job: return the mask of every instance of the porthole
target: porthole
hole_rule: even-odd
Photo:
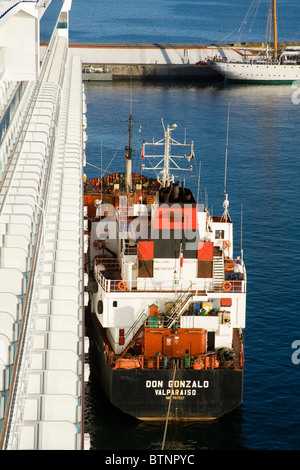
[[[97,306],[97,310],[98,314],[102,314],[103,312],[103,304],[102,300],[99,300]]]

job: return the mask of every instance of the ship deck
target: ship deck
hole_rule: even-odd
[[[116,355],[114,354],[105,330],[94,315],[90,315],[90,329],[90,335],[97,338],[97,342],[101,339],[102,347],[105,352],[105,356],[108,363],[112,369],[128,369],[137,368],[143,370],[157,370],[174,369],[175,366],[177,370],[189,369],[193,369],[197,370],[199,362],[203,364],[203,370],[224,369],[230,369],[238,371],[242,371],[244,367],[244,362],[243,339],[240,335],[239,329],[233,328],[233,345],[234,359],[218,361],[216,351],[208,351],[204,354],[195,357],[191,357],[187,364],[185,356],[181,357],[170,357],[166,363],[163,356],[157,355],[154,357],[147,357],[139,354],[133,355],[130,351],[131,344],[124,350],[122,354]],[[152,328],[151,331],[158,331],[159,329]],[[145,327],[143,324],[142,329]]]
[[[100,264],[105,268],[101,271],[99,269],[96,281],[98,281],[103,290],[108,293],[113,293],[120,292],[124,293],[135,292],[151,292],[155,293],[160,292],[174,292],[174,286],[171,286],[170,281],[159,281],[151,280],[151,283],[147,282],[147,284],[135,281],[130,281],[127,279],[122,279],[122,277],[119,263],[117,258],[111,257],[109,258],[101,256],[95,258],[96,266]],[[176,288],[177,292],[184,292],[187,290],[195,295],[199,295],[209,293],[225,293],[223,286],[214,286],[211,282],[207,284],[207,289],[198,289],[197,286],[189,281],[179,281]],[[230,293],[234,293],[236,294],[245,292],[245,282],[242,280],[230,280]],[[136,244],[133,246],[129,246],[127,254],[130,255],[137,255],[137,249]]]

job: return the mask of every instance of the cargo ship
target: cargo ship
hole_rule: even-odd
[[[86,262],[87,289],[89,293],[88,324],[90,365],[109,401],[125,414],[141,420],[213,420],[241,406],[243,391],[244,348],[244,334],[246,311],[246,273],[242,248],[238,257],[233,259],[233,224],[229,214],[228,194],[224,194],[224,206],[220,216],[212,216],[204,205],[197,202],[191,190],[175,180],[172,171],[179,171],[179,159],[182,164],[180,171],[191,171],[194,154],[193,143],[180,143],[173,138],[177,125],[163,127],[164,138],[155,142],[143,142],[141,156],[146,162],[155,157],[155,165],[143,166],[142,174],[132,173],[132,156],[134,151],[131,142],[133,120],[130,114],[128,129],[128,142],[125,148],[124,172],[109,174],[86,181],[84,190],[85,220],[89,243]],[[143,173],[151,169],[157,171],[154,179]],[[172,155],[176,146],[184,155]],[[153,146],[154,154],[148,152],[149,146]]]

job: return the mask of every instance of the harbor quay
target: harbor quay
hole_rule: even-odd
[[[76,55],[81,58],[84,81],[103,81],[137,79],[138,80],[180,80],[223,81],[223,77],[206,63],[216,57],[231,60],[240,60],[250,52],[258,53],[264,49],[265,43],[257,42],[238,43],[206,44],[165,44],[159,43],[137,44],[83,43],[69,43],[70,55]],[[299,42],[290,42],[288,43],[279,43],[278,47],[283,48],[289,46],[300,46]],[[41,50],[46,46],[42,43]]]

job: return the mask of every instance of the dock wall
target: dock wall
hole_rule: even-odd
[[[80,55],[83,64],[97,63],[100,64],[125,64],[172,65],[195,64],[199,61],[203,61],[209,56],[213,56],[214,53],[212,48],[195,45],[187,45],[179,44],[175,45],[161,44],[87,44],[69,43],[70,53],[76,55]]]
[[[221,80],[220,75],[206,66],[196,64],[199,62],[205,62],[208,58],[212,57],[217,53],[215,48],[196,45],[139,44],[78,44],[70,43],[70,53],[81,57],[83,68],[88,65],[92,65],[96,67],[101,67],[107,72],[111,72],[113,80],[122,80],[130,78],[141,80],[163,80],[182,79]],[[83,73],[83,80],[101,80],[101,74],[87,74]]]
[[[184,65],[165,65],[159,64],[155,65],[141,64],[105,64],[103,69],[110,72],[110,74],[92,73],[83,73],[83,81],[90,81],[125,80],[130,78],[134,80],[193,80],[195,79],[219,81],[224,79],[219,74],[207,66],[182,64]]]
[[[257,53],[265,49],[265,43],[254,43],[212,44],[130,44],[84,43],[69,43],[69,55],[80,56],[83,68],[89,66],[100,67],[111,74],[112,80],[122,80],[130,78],[144,80],[167,79],[194,79],[219,81],[224,79],[204,63],[208,60],[217,57],[239,60],[250,50]],[[99,74],[83,74],[83,80],[99,80],[108,79]],[[288,43],[279,43],[279,49],[288,46],[299,46],[298,41]],[[45,43],[42,48],[46,47]]]

